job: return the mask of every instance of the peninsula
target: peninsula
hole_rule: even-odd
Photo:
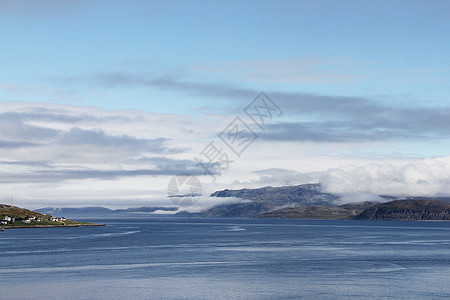
[[[91,223],[81,222],[67,219],[63,217],[55,217],[48,214],[44,214],[26,209],[4,204],[0,204],[0,230],[14,228],[35,228],[58,227],[68,227],[91,226],[102,226],[105,224]]]

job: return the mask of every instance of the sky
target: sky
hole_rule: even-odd
[[[249,1],[27,0],[0,0],[0,202],[9,203],[12,194],[15,205],[32,208],[71,206],[133,207],[175,205],[168,197],[171,180],[178,174],[189,174],[197,177],[202,187],[202,196],[190,210],[200,210],[218,203],[209,194],[217,190],[312,183],[321,183],[325,192],[340,193],[345,201],[365,200],[378,195],[411,196],[450,196],[450,50],[449,1]],[[236,152],[236,137],[230,131],[245,132]]]

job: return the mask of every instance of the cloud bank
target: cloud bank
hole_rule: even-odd
[[[417,196],[450,196],[450,155],[449,157],[433,158],[429,158],[398,166],[390,164],[374,164],[358,167],[345,167],[338,169],[331,169],[323,173],[320,177],[320,181],[324,186],[326,191],[336,193],[367,192],[380,195]]]
[[[97,203],[109,201],[112,206],[122,205],[127,206],[137,202],[148,205],[153,201],[163,204],[171,204],[164,195],[167,178],[181,172],[185,172],[201,176],[204,172],[197,167],[189,150],[194,144],[189,140],[198,140],[193,130],[190,134],[179,124],[188,124],[193,121],[181,116],[162,115],[137,111],[109,111],[88,107],[48,104],[16,103],[3,102],[0,108],[0,198],[8,198],[11,193],[18,203],[36,202],[49,204],[76,205],[92,201]],[[207,127],[200,124],[198,128]]]
[[[303,173],[292,170],[280,169],[271,169],[256,171],[255,173],[259,175],[259,179],[252,182],[252,184],[261,185],[291,185],[303,183],[321,183],[325,192],[332,193],[341,194],[347,202],[373,200],[378,199],[372,195],[399,196],[397,197],[414,196],[450,196],[450,156],[444,157],[422,159],[407,163],[372,163],[359,166],[351,165],[347,165],[318,172]]]
[[[171,205],[166,193],[167,184],[171,176],[181,173],[189,173],[205,179],[204,169],[199,168],[194,158],[212,139],[218,141],[217,133],[233,118],[224,114],[202,119],[191,115],[174,115],[135,111],[110,111],[89,107],[49,104],[16,103],[3,102],[0,108],[0,197],[8,198],[8,194],[22,192],[22,200],[31,202],[47,199],[50,206],[58,202],[72,204],[108,202],[123,206],[138,205]],[[301,184],[311,182],[321,182],[327,192],[345,194],[362,193],[384,195],[420,195],[425,196],[450,195],[450,166],[449,157],[401,160],[396,163],[366,161],[355,166],[344,164],[334,168],[311,171],[303,168],[302,153],[296,153],[298,145],[311,143],[332,148],[334,144],[363,146],[374,142],[409,141],[442,141],[450,137],[447,129],[450,125],[447,108],[407,108],[391,107],[363,98],[320,96],[298,93],[273,93],[269,94],[286,113],[288,121],[273,122],[268,125],[265,132],[258,132],[258,146],[252,147],[245,154],[245,167],[239,167],[240,161],[233,163],[233,168],[214,185],[205,190],[205,195],[217,189]],[[233,89],[229,86],[208,86],[180,82],[175,79],[149,81],[123,75],[103,78],[105,84],[120,82],[124,84],[150,84],[156,86],[178,87],[180,91],[201,93],[211,96],[222,93],[224,89],[232,89],[221,96],[232,98],[238,95],[248,103],[257,93],[250,90]],[[283,160],[293,168],[280,167]],[[283,149],[288,149],[281,158],[277,153]],[[267,169],[257,172],[261,165],[266,165]],[[274,149],[274,153],[260,149]]]

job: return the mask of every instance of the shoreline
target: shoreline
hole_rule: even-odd
[[[68,227],[75,227],[94,226],[107,226],[104,224],[99,224],[95,223],[89,224],[78,224],[58,225],[40,225],[22,226],[23,225],[17,226],[0,226],[0,230],[11,229],[30,228],[48,228],[63,227],[61,228]]]

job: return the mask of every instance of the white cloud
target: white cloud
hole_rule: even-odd
[[[243,203],[245,203],[251,202],[250,200],[246,200],[233,197],[229,197],[225,198],[215,197],[203,196],[198,199],[198,200],[194,205],[185,207],[180,207],[178,211],[177,212],[185,211],[193,213],[200,212],[218,205],[221,204]]]
[[[366,192],[381,195],[408,195],[427,196],[450,195],[450,156],[438,158],[429,158],[413,162],[398,166],[391,164],[373,164],[356,167],[345,167],[333,169],[323,172],[320,177],[320,181],[324,186],[326,191],[334,193],[343,193]]]
[[[9,195],[13,194],[18,204],[29,205],[36,207],[47,205],[57,206],[64,205],[100,205],[126,207],[136,205],[171,204],[166,198],[166,187],[170,177],[183,171],[199,175],[202,171],[195,165],[193,149],[201,149],[205,140],[216,131],[208,123],[212,120],[201,120],[191,116],[150,113],[142,111],[111,111],[90,107],[51,104],[2,102],[0,108],[0,202],[9,202]]]
[[[381,196],[365,192],[361,192],[356,192],[346,193],[340,194],[340,204],[344,204],[358,202],[372,201],[379,202],[383,202],[388,201],[382,197]]]
[[[309,183],[321,183],[325,192],[340,194],[344,202],[365,201],[380,201],[377,195],[396,196],[450,196],[450,156],[444,157],[409,160],[409,162],[396,161],[371,163],[360,162],[360,165],[350,164],[341,165],[333,168],[312,172],[297,172],[291,169],[268,169],[254,172],[260,176],[247,182],[238,182],[242,185],[253,186],[276,185],[287,185]]]
[[[219,176],[214,184],[207,184],[212,180],[195,163],[194,158],[209,142],[214,141],[226,151],[226,147],[216,136],[235,116],[221,115],[209,116],[203,119],[194,116],[151,113],[143,111],[111,111],[90,107],[50,104],[1,102],[0,110],[0,202],[8,202],[12,193],[17,204],[34,208],[45,206],[79,206],[100,205],[112,207],[171,205],[171,201],[167,198],[167,185],[171,177],[183,171],[199,175],[202,183],[204,196],[191,210],[197,211],[231,199],[219,199],[206,197],[218,189],[254,188],[268,185],[275,186],[321,182],[327,192],[339,193],[350,199],[369,199],[371,194],[392,195],[450,195],[450,157],[422,159],[379,157],[378,161],[365,157],[333,155],[333,149],[337,149],[333,143],[291,142],[258,139],[239,157],[231,156],[230,169]],[[353,144],[341,144],[338,149],[346,148],[355,149]]]

